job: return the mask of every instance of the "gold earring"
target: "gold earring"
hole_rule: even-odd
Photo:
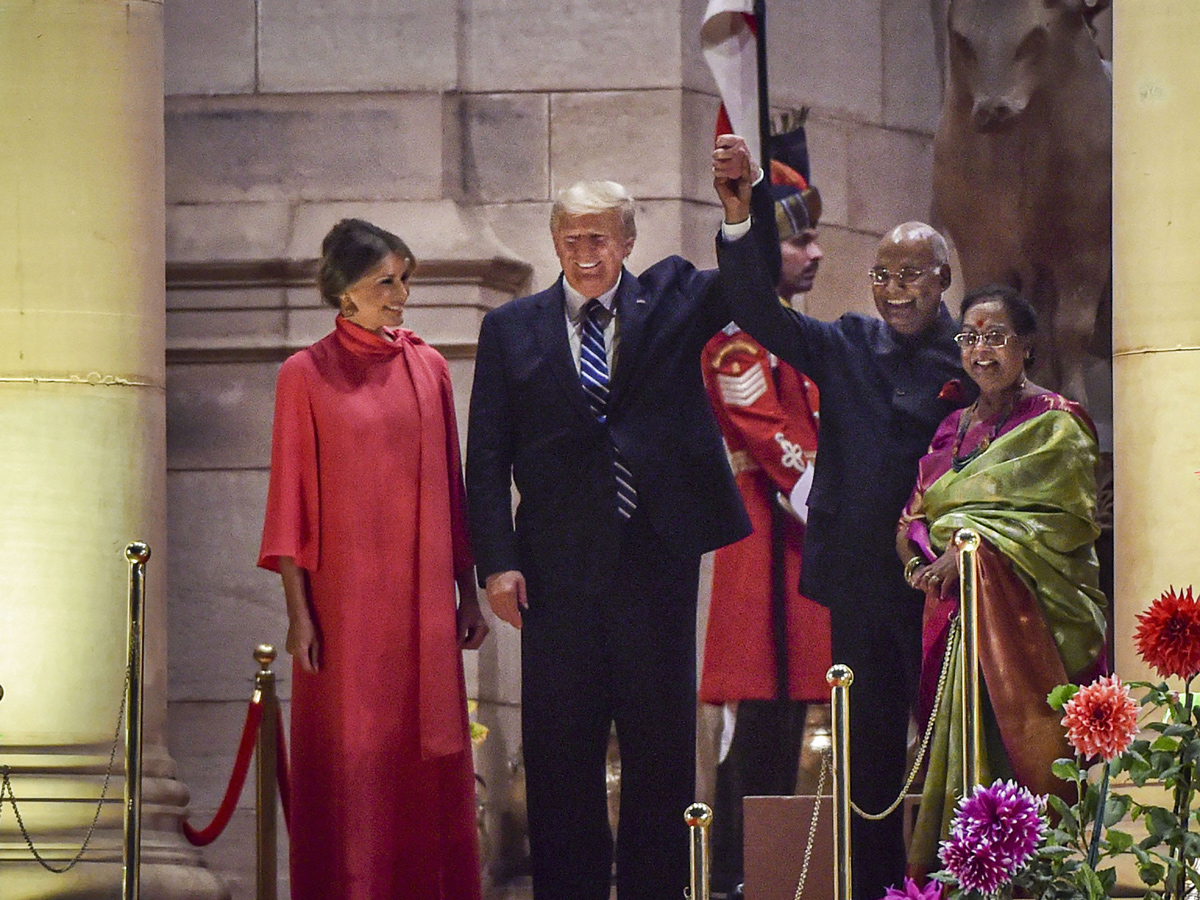
[[[340,311],[342,316],[346,318],[352,318],[358,311],[356,305],[347,297],[343,297],[341,303]]]

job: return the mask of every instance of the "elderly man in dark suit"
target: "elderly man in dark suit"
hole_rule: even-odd
[[[469,421],[467,476],[470,516],[478,574],[495,615],[522,631],[522,723],[534,894],[538,900],[607,900],[613,856],[606,804],[605,759],[610,728],[615,721],[621,753],[621,804],[616,849],[617,887],[620,900],[668,900],[679,897],[687,882],[688,848],[683,812],[694,797],[696,608],[700,554],[743,537],[750,531],[703,387],[699,362],[701,348],[731,318],[722,277],[673,255],[635,277],[623,267],[636,237],[632,197],[614,182],[582,182],[562,192],[551,213],[551,232],[563,274],[551,288],[496,308],[484,318],[479,339]],[[722,191],[727,236],[750,230],[751,177],[759,175],[741,138],[723,135],[713,153],[714,178],[746,189]],[[753,191],[760,227],[771,223],[772,200],[765,184]],[[521,498],[513,520],[511,482]]]
[[[745,289],[730,295],[736,322],[779,358],[807,374],[819,386],[821,401],[821,442],[811,491],[801,577],[802,593],[831,608],[832,662],[848,664],[854,672],[851,708],[851,789],[853,802],[866,813],[881,813],[899,794],[903,782],[910,703],[915,696],[920,665],[922,597],[907,585],[894,549],[896,524],[915,481],[917,465],[942,417],[970,400],[953,336],[957,327],[940,298],[952,281],[945,240],[932,227],[912,221],[893,228],[880,242],[874,267],[868,272],[879,318],[847,313],[832,323],[815,320],[779,304],[774,289],[776,242],[759,240],[756,234],[717,245],[722,275]],[[905,860],[899,811],[877,822],[855,817],[852,826],[854,897],[875,898],[903,877]]]

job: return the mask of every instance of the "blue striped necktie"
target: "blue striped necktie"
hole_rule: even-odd
[[[580,372],[582,386],[589,402],[589,406],[599,422],[605,423],[607,419],[607,406],[609,395],[609,375],[604,332],[612,313],[605,308],[598,299],[590,299],[584,309],[584,318],[581,337]],[[616,482],[617,510],[621,518],[628,520],[636,508],[637,494],[631,473],[621,458],[619,451],[614,447],[614,477]]]

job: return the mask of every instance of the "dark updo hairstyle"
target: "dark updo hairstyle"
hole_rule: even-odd
[[[389,254],[394,253],[407,260],[409,275],[417,268],[415,256],[402,239],[388,231],[361,219],[345,218],[336,223],[322,241],[322,256],[317,277],[317,285],[323,301],[336,308],[340,308],[340,297],[346,290]]]
[[[1002,303],[1012,323],[1016,336],[1032,338],[1037,334],[1037,317],[1032,305],[1012,286],[997,284],[990,284],[969,291],[962,300],[959,322],[961,326],[969,309],[980,303],[996,300]],[[1025,359],[1026,366],[1035,363],[1035,350],[1031,340]]]

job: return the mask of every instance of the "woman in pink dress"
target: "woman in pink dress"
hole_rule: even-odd
[[[477,649],[487,632],[477,600],[465,517],[458,434],[446,360],[409,330],[400,328],[416,259],[400,238],[363,220],[347,219],[336,224],[323,241],[318,285],[323,299],[339,310],[333,333],[285,361],[278,375],[269,492],[259,565],[281,574],[289,618],[287,649],[293,657],[291,720],[291,895],[294,900],[478,900],[481,892],[473,772],[460,649]]]

